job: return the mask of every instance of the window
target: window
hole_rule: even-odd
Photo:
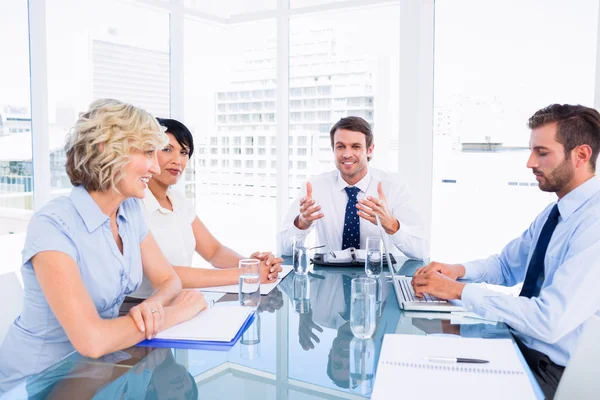
[[[450,262],[487,256],[500,251],[502,246],[522,233],[545,205],[557,198],[553,194],[542,192],[530,170],[525,167],[528,155],[529,130],[525,127],[527,120],[535,111],[552,103],[577,103],[593,106],[596,59],[598,0],[584,0],[565,8],[565,3],[530,0],[502,2],[480,2],[476,0],[437,0],[435,4],[435,38],[433,192],[432,257]],[[455,235],[457,225],[461,227],[461,235]],[[510,30],[505,24],[510,20]]]
[[[256,140],[264,146],[271,135],[267,123],[273,124],[275,120],[274,108],[276,68],[276,24],[274,18],[250,22],[235,23],[228,20],[230,16],[250,9],[255,10],[270,2],[273,9],[277,3],[273,0],[260,3],[248,2],[235,7],[229,2],[205,2],[198,0],[185,0],[187,5],[204,13],[221,15],[223,22],[186,19],[184,26],[184,95],[185,119],[189,126],[203,127],[194,132],[194,140],[199,143],[218,133],[222,145],[232,145],[231,153],[222,155],[223,160],[229,160],[239,173],[241,168],[254,169],[254,161],[246,158],[254,156],[254,145]],[[263,189],[259,190],[254,179],[244,179],[243,175],[223,170],[213,176],[202,170],[196,180],[209,186],[213,185],[218,195],[198,191],[197,206],[215,209],[214,213],[203,215],[204,221],[215,236],[228,238],[226,245],[243,254],[250,254],[258,248],[274,248],[276,225],[274,210],[276,206],[276,189],[268,189],[266,198],[260,196],[259,192],[265,193]],[[236,229],[237,221],[245,221],[247,216],[257,212],[271,216],[252,229],[252,235],[246,230]],[[229,123],[221,122],[216,116],[220,104],[228,104]],[[268,117],[262,107],[267,98],[273,104]],[[269,88],[263,88],[264,81],[268,81]],[[223,215],[229,216],[224,221]]]
[[[4,61],[0,63],[0,120],[0,251],[5,255],[3,235],[25,231],[33,209],[33,176],[30,99],[29,60],[29,40],[27,6],[27,0],[4,2],[0,14],[0,37],[5,38],[2,42],[2,52],[5,56]],[[6,271],[0,266],[0,274],[16,269],[15,265]]]
[[[67,194],[71,186],[64,167],[66,159],[63,147],[66,132],[72,127],[79,113],[86,110],[91,101],[101,98],[114,98],[142,107],[156,116],[169,117],[169,15],[165,12],[116,0],[96,1],[83,3],[76,0],[46,0],[48,102],[51,184],[55,194]]]
[[[259,148],[258,149],[258,155],[266,155],[266,149],[263,147]]]
[[[290,131],[294,131],[296,148],[306,148],[304,155],[308,155],[313,142],[322,138],[328,140],[329,129],[341,118],[354,114],[358,105],[368,123],[373,124],[373,112],[377,103],[369,104],[363,100],[367,97],[382,96],[385,100],[378,115],[377,144],[371,166],[395,172],[398,164],[398,136],[392,133],[399,131],[397,116],[391,111],[400,107],[399,73],[400,47],[399,15],[400,11],[398,4],[387,3],[365,7],[351,7],[290,17],[290,64],[289,75],[290,97],[289,113]],[[334,168],[330,152],[322,153],[318,152],[314,160],[297,162],[293,167],[302,168],[303,175],[320,173]],[[290,168],[289,187],[300,189],[302,182],[294,169]],[[304,3],[308,0],[292,0],[292,7],[297,3]],[[293,188],[289,195],[294,196],[296,192]],[[354,26],[362,26],[358,31]]]

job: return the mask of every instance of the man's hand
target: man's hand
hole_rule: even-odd
[[[465,270],[464,266],[460,265],[455,265],[436,262],[431,262],[430,264],[424,267],[420,268],[415,272],[415,276],[428,274],[432,272],[438,272],[444,275],[453,280],[457,280],[465,275]]]
[[[316,205],[316,201],[312,199],[312,186],[309,181],[306,184],[307,194],[304,198],[300,200],[300,205],[299,214],[294,221],[295,226],[299,229],[304,230],[308,229],[311,225],[313,221],[323,218],[324,214],[322,213],[316,213],[321,210],[321,207]]]
[[[460,299],[465,285],[450,278],[437,271],[432,271],[426,274],[415,275],[412,281],[412,285],[416,296],[421,297],[426,293],[442,299],[449,300]]]
[[[322,333],[323,329],[318,325],[313,322],[312,317],[312,310],[308,314],[300,314],[300,318],[298,331],[299,337],[299,342],[303,349],[307,351],[315,347],[313,341],[320,344],[320,340],[318,337],[313,331],[313,328]]]
[[[359,209],[358,214],[361,218],[365,219],[374,224],[377,225],[377,223],[375,215],[378,215],[382,226],[386,233],[391,235],[397,232],[400,227],[400,222],[392,214],[389,210],[387,205],[387,201],[382,188],[382,183],[379,181],[378,190],[379,199],[369,196],[359,201],[356,207]]]
[[[261,261],[260,266],[260,275],[261,283],[272,283],[278,278],[278,274],[282,271],[282,267],[283,259],[279,257],[274,256],[271,252],[254,252],[250,257]]]

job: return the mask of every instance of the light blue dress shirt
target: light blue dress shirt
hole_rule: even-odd
[[[37,279],[30,260],[36,254],[43,251],[59,251],[67,254],[77,262],[82,280],[100,316],[105,319],[116,318],[124,298],[139,287],[143,275],[141,259],[140,244],[149,231],[136,199],[127,199],[120,206],[117,215],[118,230],[123,243],[123,255],[119,250],[112,234],[109,217],[105,216],[84,187],[74,187],[69,197],[61,197],[51,201],[41,208],[32,218],[29,224],[22,256],[23,264],[21,268],[25,293],[23,310],[11,326],[0,348],[0,393],[24,377],[40,372],[75,350],[48,304]]]
[[[565,366],[568,361],[587,320],[595,314],[600,316],[600,297],[599,293],[600,271],[600,179],[593,177],[563,197],[558,203],[560,218],[548,247],[545,258],[544,280],[539,297],[515,297],[492,291],[479,285],[467,284],[462,293],[463,304],[469,309],[486,318],[499,320],[508,324],[528,347],[544,353],[556,364]],[[541,231],[554,204],[546,208],[520,237],[510,242],[499,255],[463,264],[466,270],[464,279],[508,286],[523,282],[529,262]]]

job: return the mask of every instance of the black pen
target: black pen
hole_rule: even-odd
[[[431,356],[429,357],[425,357],[426,360],[431,362],[450,363],[489,363],[489,361],[488,360],[468,358],[452,357],[443,357]]]

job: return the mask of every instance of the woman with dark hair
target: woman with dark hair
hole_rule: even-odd
[[[187,127],[177,120],[157,118],[159,124],[165,127],[169,143],[157,153],[161,173],[152,175],[144,199],[140,202],[147,222],[160,248],[179,276],[184,288],[197,288],[233,284],[238,282],[241,271],[237,268],[239,260],[246,258],[220,243],[210,232],[196,214],[194,205],[181,194],[169,188],[176,184],[183,175],[188,162],[194,151],[193,137]],[[249,257],[261,260],[260,274],[262,283],[274,282],[282,268],[280,264],[284,261],[268,252],[255,252]],[[220,270],[197,268],[190,267],[194,251]],[[153,289],[145,279],[142,287],[131,297],[146,298],[152,294]]]

